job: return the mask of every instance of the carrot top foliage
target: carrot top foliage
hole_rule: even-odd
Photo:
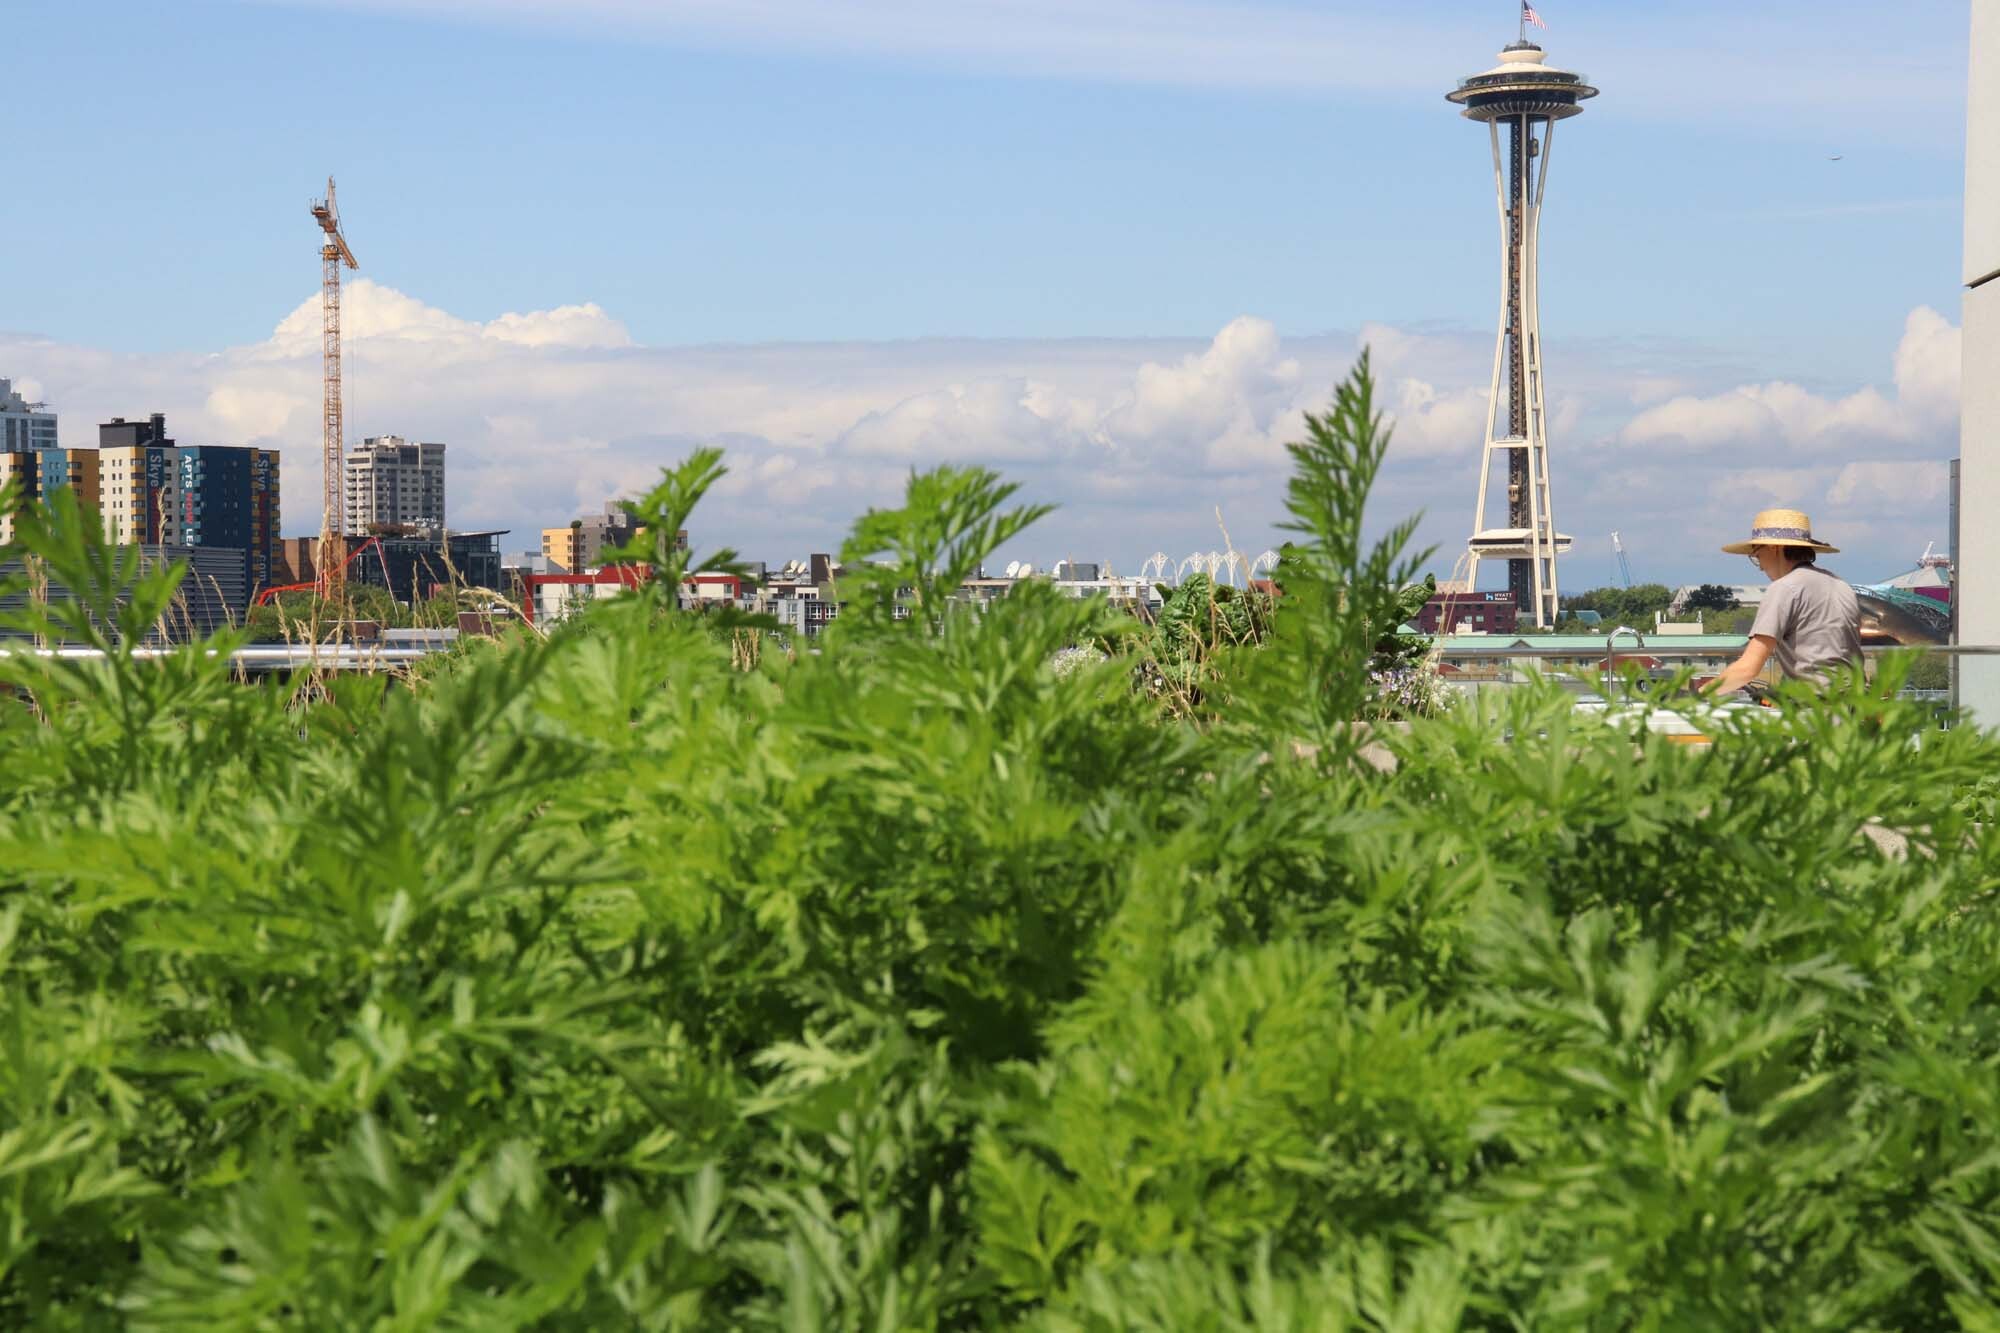
[[[2000,1328],[2000,848],[1965,791],[2000,768],[2000,743],[1853,689],[1693,749],[1575,713],[1559,692],[1523,686],[1384,734],[1393,770],[1357,755],[1369,665],[1412,567],[1406,525],[1370,546],[1361,512],[1386,440],[1364,364],[1294,451],[1294,536],[1261,642],[1222,647],[1199,723],[1135,687],[1120,616],[1032,584],[972,615],[946,597],[964,571],[1033,517],[983,468],[916,475],[904,508],[865,515],[849,545],[853,600],[822,653],[742,659],[725,627],[646,595],[599,604],[553,634],[469,645],[416,682],[246,686],[199,648],[148,658],[126,648],[172,586],[121,558],[71,504],[22,515],[24,552],[76,601],[12,613],[16,628],[100,645],[102,657],[0,656],[0,1326],[45,1329],[905,1329]],[[663,558],[720,464],[701,454],[636,505]],[[1058,673],[1051,660],[1077,644],[1111,649]]]

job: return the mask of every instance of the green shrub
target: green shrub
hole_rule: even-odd
[[[962,616],[935,594],[1029,517],[983,469],[920,474],[903,509],[868,515],[849,550],[882,558],[824,652],[743,661],[731,626],[647,595],[604,602],[553,633],[469,645],[417,681],[315,680],[248,688],[202,651],[135,657],[103,629],[172,591],[103,548],[92,523],[25,520],[25,543],[81,604],[20,613],[97,636],[102,658],[0,657],[0,1326],[31,1328],[884,1328],[1028,1325],[1050,1329],[1993,1328],[2000,1319],[2000,1026],[1996,832],[1981,803],[2000,745],[1858,687],[1685,747],[1528,686],[1411,721],[1366,756],[1369,669],[1408,584],[1407,526],[1365,545],[1361,506],[1385,444],[1364,367],[1294,451],[1296,536],[1264,644],[1227,651],[1198,721],[1132,690],[1129,658],[1051,660],[1131,632],[1116,614],[1036,587]],[[719,470],[699,456],[636,507],[673,534]]]

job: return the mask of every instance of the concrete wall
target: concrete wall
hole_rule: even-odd
[[[2000,525],[1990,520],[2000,513],[2000,0],[1972,0],[1967,146],[1963,333],[1960,510],[1970,521],[1961,523],[1958,584],[1960,642],[1973,645],[2000,645]],[[1960,663],[1960,699],[1985,726],[2000,726],[2000,658],[1969,658]]]
[[[1968,287],[2000,274],[2000,4],[1992,0],[1971,0],[1971,67],[1968,88],[1968,109],[1964,281]]]

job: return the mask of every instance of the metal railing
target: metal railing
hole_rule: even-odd
[[[1676,644],[1672,635],[1649,640],[1633,631],[1622,631],[1620,637],[1595,646],[1551,646],[1525,645],[1510,636],[1494,635],[1492,645],[1461,643],[1435,650],[1441,658],[1480,657],[1498,659],[1536,659],[1573,661],[1613,656],[1627,657],[1646,656],[1663,659],[1734,658],[1741,648]],[[1875,644],[1863,646],[1864,655],[1871,657],[1900,652],[1947,657],[2000,656],[2000,645],[1929,645]]]
[[[348,672],[404,669],[444,649],[431,647],[412,647],[344,643],[332,644],[258,645],[239,648],[226,655],[231,668],[249,676],[306,670]],[[105,656],[100,649],[73,647],[48,648],[0,647],[0,658],[17,654],[48,659],[91,660]],[[129,655],[137,661],[176,656],[185,648],[134,647]],[[211,658],[219,655],[211,648],[204,653]]]
[[[250,675],[303,670],[374,671],[402,669],[443,650],[443,646],[348,643],[334,644],[252,645],[228,653],[230,667]],[[1526,660],[1593,663],[1605,657],[1651,657],[1662,661],[1730,658],[1732,650],[1672,644],[1671,640],[1635,643],[1618,642],[1590,648],[1522,646],[1517,642],[1495,643],[1492,647],[1454,648],[1439,655],[1448,659],[1482,658],[1499,665]],[[2000,656],[2000,645],[1864,645],[1864,653],[1871,657],[1899,651],[1951,658]],[[0,647],[0,658],[19,653],[45,658],[87,660],[103,656],[99,649],[74,647],[40,648],[24,645]],[[162,647],[135,647],[130,656],[142,660],[172,656],[185,649]]]

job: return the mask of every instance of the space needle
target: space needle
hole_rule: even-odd
[[[1598,94],[1580,75],[1549,66],[1541,47],[1525,39],[1526,22],[1539,22],[1524,2],[1521,38],[1501,51],[1496,68],[1462,79],[1446,99],[1462,107],[1464,117],[1488,124],[1501,235],[1502,297],[1473,531],[1468,543],[1470,566],[1465,590],[1476,589],[1480,560],[1506,560],[1510,595],[1520,614],[1541,628],[1554,624],[1558,606],[1556,558],[1568,550],[1572,539],[1556,530],[1550,488],[1538,297],[1538,233],[1555,122],[1581,113],[1581,102]],[[1497,455],[1506,459],[1506,507],[1502,526],[1488,526],[1488,497]]]

